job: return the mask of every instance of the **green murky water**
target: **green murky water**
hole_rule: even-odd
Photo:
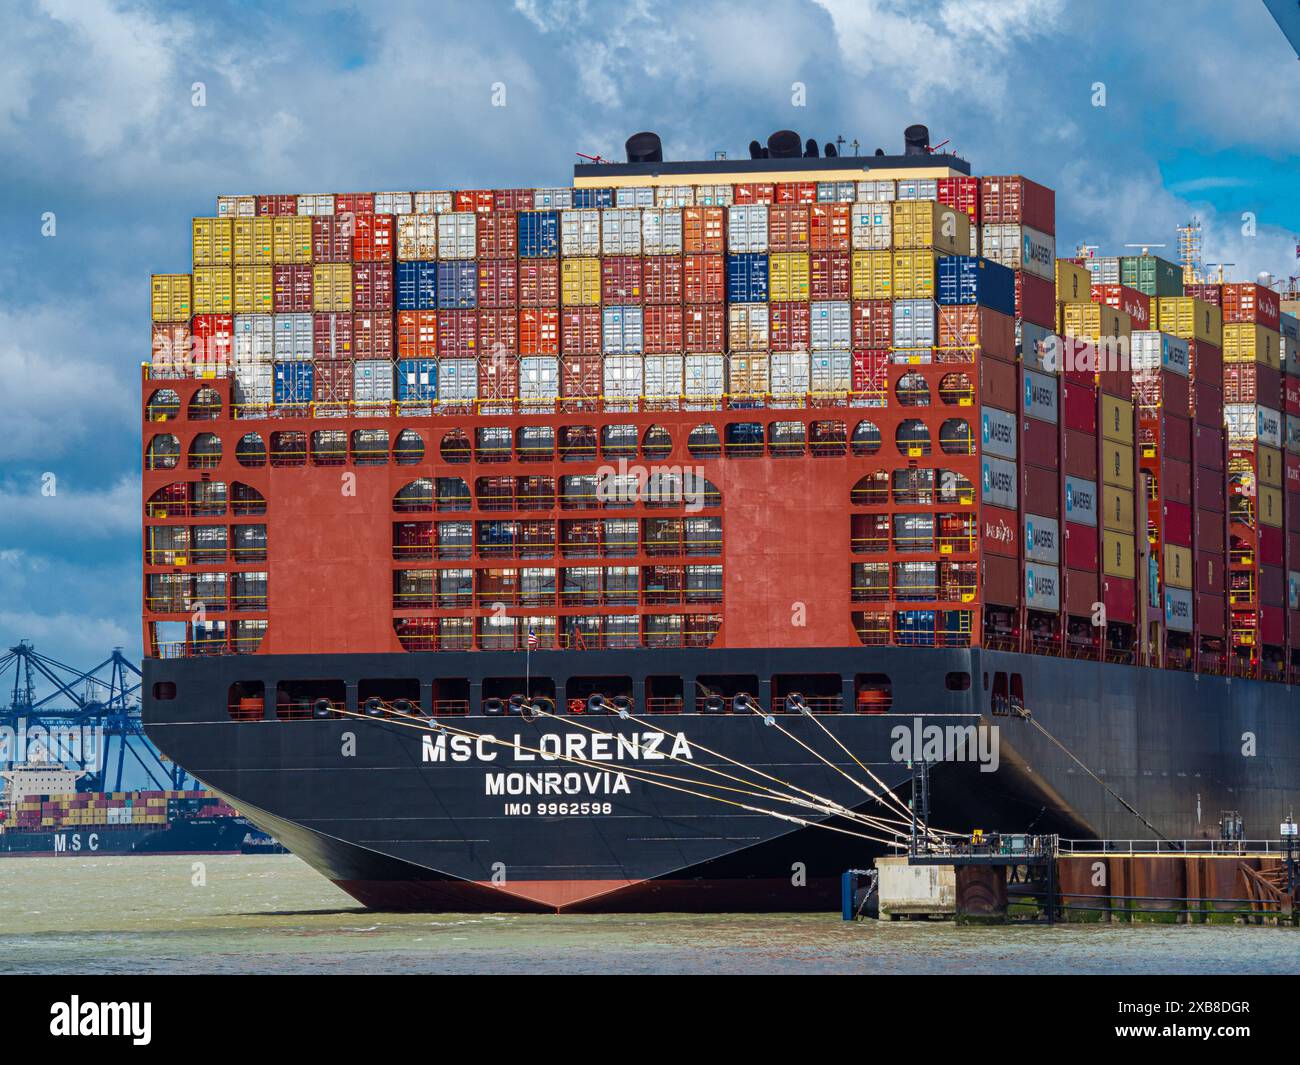
[[[370,913],[292,856],[209,857],[203,860],[204,883],[195,883],[194,856],[0,859],[0,973],[319,973],[326,972],[723,973],[1300,973],[1300,929],[1176,926],[959,928],[947,923],[844,923],[836,915],[658,915],[636,916],[424,915]]]

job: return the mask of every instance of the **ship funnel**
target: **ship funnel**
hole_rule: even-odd
[[[904,132],[905,146],[905,155],[926,155],[929,144],[929,129],[923,124],[914,124],[907,127]]]
[[[803,154],[803,145],[799,134],[790,130],[779,130],[768,137],[767,145],[770,158],[800,158]]]
[[[756,140],[750,140],[749,149],[751,159],[762,159],[764,150],[761,144]]]
[[[819,154],[818,144],[814,138],[808,138],[805,149],[804,158],[816,158]]]
[[[661,138],[654,132],[646,131],[637,133],[628,138],[626,142],[627,162],[632,163],[654,163],[663,161]]]

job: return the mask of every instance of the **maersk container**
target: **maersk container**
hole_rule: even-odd
[[[893,348],[930,349],[934,347],[936,342],[936,313],[935,304],[928,300],[895,300],[893,306]]]
[[[1167,370],[1185,378],[1190,377],[1190,350],[1188,340],[1157,331],[1142,330],[1132,332],[1130,346],[1130,365],[1132,370]]]
[[[984,405],[981,410],[981,443],[983,452],[1015,462],[1016,458],[1019,432],[1017,415]]]
[[[310,362],[313,357],[313,316],[309,313],[274,315],[274,336],[273,349],[274,357],[277,362],[299,361]]]
[[[1024,516],[1024,554],[1026,559],[1049,564],[1054,566],[1059,563],[1061,546],[1059,522],[1055,518],[1027,513]]]
[[[981,455],[981,482],[983,502],[1015,510],[1018,503],[1018,473],[1015,463],[990,455]]]
[[[1095,481],[1066,476],[1064,480],[1065,511],[1064,516],[1066,521],[1095,528],[1098,523],[1098,489]]]
[[[600,255],[601,212],[594,209],[575,209],[564,209],[560,214],[561,254],[567,258],[582,257],[595,257]]]
[[[940,256],[937,261],[937,302],[941,305],[981,305],[1008,316],[1015,315],[1015,272],[991,259],[966,256]]]
[[[644,348],[643,321],[643,308],[638,305],[615,305],[604,307],[602,311],[602,352],[607,355],[640,355]]]
[[[1025,566],[1025,605],[1031,609],[1049,612],[1060,612],[1060,580],[1058,567],[1039,563],[1032,563]]]
[[[655,188],[651,186],[627,186],[615,188],[615,206],[622,208],[645,207],[653,207],[655,203]]]
[[[768,206],[764,204],[756,205],[734,205],[728,208],[728,220],[727,229],[728,251],[733,254],[754,253],[766,253],[768,249],[769,229],[769,215]]]
[[[981,226],[981,246],[984,256],[1014,270],[1022,269],[1030,274],[1055,283],[1055,238],[1028,227],[1016,224],[998,224],[990,223]]]
[[[412,310],[429,310],[437,308],[438,280],[439,263],[429,260],[399,261],[396,265],[396,307],[397,311]]]
[[[696,399],[722,396],[724,388],[724,359],[721,353],[716,354],[687,354],[684,359],[683,396]]]
[[[755,253],[740,253],[727,256],[727,303],[749,303],[766,302],[769,298],[769,262],[767,254]],[[742,207],[731,210],[750,210]]]
[[[437,215],[437,251],[439,260],[473,260],[477,254],[477,218],[474,212],[460,211]]]
[[[521,400],[534,402],[555,400],[559,393],[559,361],[558,357],[542,356],[531,356],[520,359],[520,388]]]
[[[519,237],[518,241],[519,255],[523,258],[557,258],[559,251],[559,211],[555,210],[520,211],[518,215]]]
[[[438,309],[473,309],[477,307],[477,284],[478,276],[477,263],[471,260],[437,262],[437,273],[436,292]]]
[[[274,362],[274,385],[273,396],[275,404],[307,404],[313,400],[313,365],[308,361]]]
[[[817,393],[847,392],[851,390],[853,357],[850,351],[813,351],[810,360],[810,392]]]
[[[393,402],[394,394],[394,364],[387,360],[358,360],[353,363],[353,402],[360,404],[381,404]]]
[[[641,215],[642,229],[642,246],[644,255],[678,255],[683,253],[683,236],[682,211],[678,208],[654,208],[643,211]]]
[[[819,301],[811,303],[810,320],[811,349],[815,352],[820,351],[850,351],[852,346],[851,302],[847,300],[841,301]]]
[[[642,229],[641,210],[635,209],[611,208],[601,211],[601,247],[604,255],[629,255],[636,256],[642,254]]]
[[[609,187],[584,187],[572,189],[572,203],[574,208],[584,209],[588,208],[601,209],[614,206],[614,189]]]
[[[1056,373],[1062,368],[1057,365],[1059,350],[1056,336],[1051,329],[1025,320],[1017,320],[1016,326],[1017,334],[1016,353],[1026,367]]]
[[[1026,416],[1055,425],[1059,420],[1059,379],[1029,370],[1023,370],[1023,411]],[[1043,456],[1040,461],[1049,462],[1055,456]]]
[[[1166,627],[1172,631],[1189,632],[1193,631],[1193,593],[1188,590],[1166,587],[1164,591],[1165,613]]]
[[[1261,405],[1237,404],[1224,404],[1224,419],[1230,442],[1259,443],[1272,448],[1281,448],[1283,443],[1282,416],[1278,411]]]
[[[275,380],[274,365],[270,362],[249,362],[235,364],[233,389],[234,403],[238,406],[266,406],[275,402]]]
[[[773,397],[806,395],[810,391],[811,377],[811,355],[807,352],[772,352],[769,357],[769,373],[770,387]]]
[[[408,359],[397,362],[397,373],[398,399],[403,402],[431,401],[437,398],[437,362],[433,359]]]
[[[233,354],[235,363],[263,363],[268,364],[275,358],[274,327],[274,316],[265,314],[235,315],[233,319]]]
[[[616,355],[606,357],[603,361],[603,387],[604,395],[607,399],[630,400],[638,399],[643,393],[644,383],[644,366],[641,356]]]

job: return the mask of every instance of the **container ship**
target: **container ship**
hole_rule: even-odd
[[[142,384],[146,730],[158,747],[351,895],[369,907],[482,911],[788,910],[833,907],[839,876],[922,828],[1058,831],[1076,837],[1186,840],[1272,833],[1300,795],[1300,718],[1290,686],[1300,672],[1300,337],[1294,307],[1260,284],[1213,284],[1158,256],[1057,258],[1054,192],[1024,175],[977,176],[912,126],[901,153],[845,156],[783,130],[739,160],[667,161],[655,134],[631,137],[626,162],[575,165],[572,187],[219,196],[214,215],[192,219],[193,271],[152,277],[152,351]]]

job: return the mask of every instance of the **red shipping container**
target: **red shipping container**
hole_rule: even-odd
[[[1021,600],[1022,586],[1019,561],[1012,557],[1004,557],[986,552],[981,561],[984,602],[1005,606],[1018,606]]]
[[[439,310],[437,324],[438,342],[437,348],[439,358],[472,358],[477,355],[478,323],[478,312],[473,310]]]
[[[683,315],[683,328],[684,350],[689,353],[721,353],[723,349],[726,315],[725,309],[720,305],[708,304],[686,305]]]
[[[1094,567],[1091,571],[1086,568],[1064,570],[1064,603],[1067,614],[1091,619],[1099,601],[1099,576]]]
[[[641,303],[643,296],[643,283],[642,258],[635,256],[608,256],[601,259],[601,286],[602,302],[609,304],[630,304]]]
[[[937,201],[943,205],[964,211],[975,225],[979,225],[979,195],[980,179],[976,177],[951,177],[937,179]]]
[[[231,364],[233,345],[233,314],[200,314],[193,316],[190,341],[194,366],[209,370],[217,370],[223,373]]]
[[[1197,596],[1196,627],[1202,636],[1221,637],[1225,636],[1226,622],[1226,606],[1224,596],[1205,594]]]
[[[851,306],[852,342],[854,348],[889,348],[892,344],[893,300],[885,299],[853,301]]]
[[[1189,375],[1194,382],[1213,385],[1222,389],[1224,365],[1221,348],[1199,340],[1189,341]]]
[[[273,309],[275,313],[308,313],[313,311],[313,267],[309,265],[275,265],[273,269]]]
[[[1017,316],[1048,329],[1054,329],[1056,324],[1055,286],[1053,282],[1018,270],[1015,274],[1015,287]]]
[[[353,315],[349,313],[322,313],[313,314],[313,355],[315,361],[321,362],[353,358]]]
[[[488,213],[482,213],[478,215],[476,232],[477,242],[477,255],[480,260],[495,259],[512,259],[518,256],[518,220],[516,211],[496,209]]]
[[[843,301],[850,299],[851,289],[851,262],[849,252],[813,252],[810,256],[810,295],[812,300],[820,301],[831,300]]]
[[[811,307],[809,303],[800,302],[770,303],[769,308],[770,350],[782,352],[810,351]],[[858,338],[855,331],[854,344],[858,346]],[[867,343],[866,347],[879,346]]]
[[[1141,408],[1158,408],[1165,414],[1184,419],[1190,418],[1189,383],[1188,379],[1170,371],[1158,370],[1138,370],[1133,372],[1133,398]]]
[[[702,253],[717,254],[725,253],[725,208],[718,206],[702,206],[683,208],[683,252],[689,255]],[[736,198],[737,203],[743,202]]]
[[[1300,457],[1287,452],[1284,454],[1285,474],[1285,493],[1288,499],[1294,496],[1300,496]],[[1292,523],[1288,521],[1288,528],[1300,528],[1300,522]]]
[[[288,216],[297,214],[297,197],[291,194],[287,195],[278,195],[260,196],[255,197],[255,209],[258,216]]]
[[[1158,475],[1158,482],[1161,498],[1170,502],[1180,504],[1190,508],[1191,502],[1191,466],[1189,462],[1169,458],[1165,458],[1160,467]]]
[[[785,201],[785,205],[775,205],[768,210],[769,250],[774,253],[795,252],[805,252],[809,251],[810,231],[809,207],[801,205],[794,205],[795,201]]]
[[[1195,480],[1194,491],[1195,495],[1194,504],[1199,509],[1222,514],[1225,496],[1225,487],[1221,472],[1197,466],[1193,476]]]
[[[1217,284],[1193,283],[1184,285],[1184,294],[1210,304],[1217,307],[1222,307],[1222,286]]]
[[[353,311],[393,310],[394,273],[392,262],[380,262],[360,261],[353,264]]]
[[[890,352],[886,349],[856,350],[852,357],[851,387],[853,392],[863,394],[882,397],[886,394]]]
[[[1097,429],[1097,395],[1094,388],[1064,379],[1061,384],[1062,400],[1062,419],[1066,428],[1095,436]]]
[[[775,204],[812,204],[816,202],[816,182],[784,182],[777,185],[775,191]]]
[[[1282,567],[1284,564],[1284,534],[1280,529],[1260,524],[1258,544],[1260,561],[1266,565]]]
[[[519,346],[518,314],[513,310],[485,310],[478,312],[478,351],[481,358],[486,359],[502,355],[517,358]]]
[[[1224,466],[1225,432],[1220,421],[1218,428],[1199,424],[1195,426],[1194,437],[1195,459],[1196,465],[1222,473]]]
[[[976,346],[985,355],[1008,361],[1015,361],[1015,319],[1011,316],[1001,314],[989,308],[975,305],[938,306],[938,346],[945,351],[939,361],[960,362],[974,361]]]
[[[518,262],[513,259],[498,259],[494,260],[483,260],[478,263],[478,305],[479,309],[498,310],[514,309],[518,302]]]
[[[683,259],[685,302],[689,304],[707,304],[722,303],[725,298],[725,270],[724,257],[719,254],[686,254]]]
[[[560,359],[560,396],[571,398],[595,397],[601,394],[603,387],[603,360],[601,356],[581,355],[583,356],[567,355]]]
[[[363,312],[354,314],[353,335],[355,358],[361,360],[391,360],[394,356],[395,343],[393,318],[390,312]]]
[[[480,399],[496,399],[505,400],[519,398],[520,364],[517,356],[503,355],[481,357],[478,364],[478,394]]]
[[[980,402],[1008,412],[1016,412],[1019,393],[1018,375],[1016,366],[1011,363],[993,359],[981,359],[978,364],[980,383]]]
[[[599,355],[602,350],[602,313],[600,307],[566,307],[561,312],[561,334],[560,351],[566,355]]]
[[[646,354],[675,354],[683,351],[683,308],[678,302],[671,304],[647,304],[643,311],[644,350]]]
[[[1192,458],[1192,423],[1184,418],[1159,416],[1139,418],[1138,437],[1142,458],[1162,460],[1175,459],[1181,462],[1190,463]]]
[[[399,359],[433,359],[437,357],[437,320],[438,312],[430,310],[421,311],[399,311],[397,317],[397,350]]]
[[[1225,539],[1225,530],[1224,513],[1215,512],[1199,507],[1195,512],[1195,527],[1196,545],[1198,549],[1215,554],[1222,557],[1224,553]]]
[[[1020,176],[988,176],[981,179],[980,195],[981,223],[1024,224],[1049,235],[1055,235],[1055,207],[1053,190]]]
[[[1260,607],[1260,635],[1261,643],[1271,646],[1281,646],[1284,642],[1285,627],[1283,606],[1284,600],[1280,600],[1276,603],[1267,603]]]
[[[559,261],[554,258],[531,258],[520,260],[518,267],[518,302],[521,307],[558,307],[560,300]]]
[[[1021,502],[1024,512],[1055,518],[1059,516],[1060,498],[1060,472],[1058,468],[1043,468],[1025,463],[1020,466],[1022,486]]]
[[[1279,400],[1284,394],[1281,373],[1276,369],[1254,363],[1232,363],[1224,366],[1223,402],[1229,404],[1261,404],[1277,410],[1280,405]]]
[[[1292,532],[1288,532],[1287,537],[1287,547],[1289,562],[1289,568],[1293,569],[1300,565],[1300,533]]]
[[[454,193],[453,203],[455,211],[484,213],[493,211],[495,206],[495,190],[461,190]]]
[[[312,258],[314,263],[337,263],[350,262],[352,258],[352,227],[347,221],[335,216],[317,216],[312,218]]]
[[[335,195],[335,216],[347,214],[373,214],[375,207],[375,193],[343,193]]]
[[[734,185],[733,202],[737,204],[771,204],[775,202],[775,186],[770,183],[743,183]]]
[[[313,367],[313,400],[318,403],[350,403],[353,396],[353,360],[349,359],[317,360]]]
[[[851,205],[847,203],[819,203],[809,207],[810,221],[810,250],[814,252],[849,252],[851,231]]]
[[[156,369],[163,367],[177,371],[184,367],[189,357],[191,335],[189,321],[176,323],[153,323],[152,332],[151,362]]]
[[[1300,379],[1292,377],[1285,377],[1283,386],[1284,400],[1283,406],[1286,413],[1300,416]]]
[[[519,333],[520,339],[519,354],[524,355],[559,355],[559,313],[558,309],[525,307],[519,311]]]
[[[681,256],[675,255],[645,256],[642,265],[644,299],[647,304],[680,304],[683,299],[683,264]]]
[[[1162,503],[1161,539],[1166,543],[1184,547],[1191,547],[1193,542],[1192,533],[1192,518],[1193,512],[1189,504],[1179,502],[1169,501]]]
[[[1082,432],[1074,429],[1066,428],[1063,433],[1063,468],[1066,475],[1092,481],[1097,481],[1098,453],[1098,444],[1095,434]]]
[[[1134,582],[1130,580],[1104,575],[1102,579],[1103,589],[1102,601],[1105,609],[1107,621],[1131,624],[1135,622],[1136,610],[1136,591]]]
[[[1218,596],[1225,595],[1225,567],[1222,555],[1209,551],[1202,550],[1195,553],[1194,586],[1197,592]]]
[[[1151,297],[1137,290],[1121,284],[1092,284],[1091,289],[1092,301],[1121,311],[1131,316],[1133,330],[1142,331],[1151,329]]]
[[[1215,385],[1196,383],[1193,388],[1193,412],[1198,425],[1217,429],[1223,425],[1223,404],[1222,393]]]
[[[1280,323],[1280,298],[1278,293],[1255,283],[1244,282],[1225,284],[1222,288],[1222,308],[1224,324],[1237,323],[1256,323],[1270,330],[1278,330]]]
[[[1099,566],[1099,535],[1096,527],[1066,522],[1063,537],[1064,557],[1066,568],[1076,571],[1086,571],[1091,575],[1093,596],[1090,602],[1096,601],[1097,581],[1097,573]]]
[[[1285,579],[1284,572],[1280,566],[1260,565],[1258,572],[1259,576],[1259,590],[1260,600],[1265,611],[1270,607],[1279,608],[1284,607],[1286,600]]]
[[[1034,418],[1021,418],[1022,429],[1020,445],[1022,457],[1042,462],[1050,462],[1059,451],[1058,429],[1056,425]]]
[[[377,262],[391,263],[394,259],[396,239],[396,217],[391,214],[357,214],[354,221],[353,258],[355,262]]]

